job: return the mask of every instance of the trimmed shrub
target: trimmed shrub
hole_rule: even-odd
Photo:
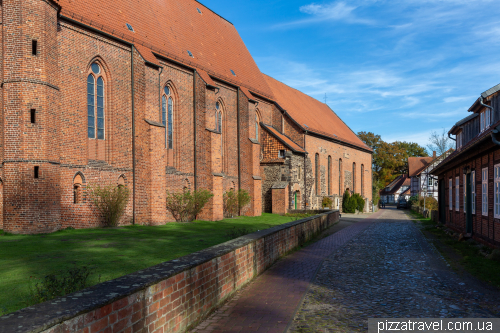
[[[124,213],[127,205],[130,191],[127,187],[111,185],[105,186],[95,185],[88,187],[90,200],[97,209],[103,220],[103,225],[109,227],[113,227],[117,225],[121,217]]]
[[[357,206],[357,200],[353,199],[350,195],[349,191],[347,190],[346,190],[343,196],[342,211],[345,213],[355,213],[356,208]]]
[[[351,200],[356,200],[356,208],[359,212],[363,212],[364,210],[365,205],[365,201],[360,194],[356,193],[351,197]]]
[[[191,192],[189,191],[185,191],[181,193],[171,193],[167,192],[166,208],[172,215],[177,222],[191,222],[196,219],[196,216],[201,212],[204,207],[213,196],[211,192],[205,189],[202,189]]]
[[[417,206],[417,205],[419,201],[418,196],[414,195],[416,196],[411,196],[408,201],[408,204],[410,208],[412,208],[416,206]]]
[[[224,217],[231,217],[237,216],[240,210],[250,203],[251,197],[247,190],[241,189],[237,192],[232,189],[224,193],[223,199],[224,207],[223,205],[224,213]]]
[[[333,202],[331,198],[327,197],[323,197],[322,202],[322,207],[325,208],[329,208],[331,209],[333,205]]]
[[[420,198],[419,205],[421,207],[423,207],[427,210],[433,211],[434,210],[438,210],[438,201],[433,197],[426,197],[425,199],[425,208],[424,206],[424,198]]]

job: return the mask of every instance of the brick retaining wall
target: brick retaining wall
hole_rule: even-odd
[[[109,281],[70,295],[31,307],[0,317],[0,332],[19,333],[61,333],[69,332],[90,333],[113,332],[141,332],[156,333],[184,331],[201,320],[237,290],[268,268],[279,258],[329,227],[339,220],[339,211],[331,211],[319,215],[299,220],[244,236],[228,242]]]

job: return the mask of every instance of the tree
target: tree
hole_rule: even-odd
[[[448,137],[445,129],[443,127],[443,130],[441,134],[435,131],[431,132],[431,135],[429,139],[429,144],[427,145],[427,149],[431,152],[436,151],[438,157],[442,155],[450,149],[452,149],[454,145],[453,141]]]
[[[398,141],[391,143],[384,142],[379,135],[377,135],[371,132],[359,132],[358,136],[364,143],[373,148],[374,152],[372,161],[373,179],[374,188],[373,189],[373,198],[375,198],[378,191],[386,186],[398,176],[407,172],[408,168],[408,157],[424,157],[428,156],[425,148],[415,143]]]
[[[357,135],[364,143],[370,147],[371,147],[375,152],[382,140],[380,135],[377,135],[371,132],[366,132],[362,131],[357,133]]]

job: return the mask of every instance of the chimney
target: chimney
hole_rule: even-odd
[[[437,158],[436,157],[436,151],[433,151],[433,159]]]

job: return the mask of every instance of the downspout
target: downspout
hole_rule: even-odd
[[[241,188],[241,163],[240,136],[240,89],[238,86],[237,95],[237,141],[238,157],[237,161],[238,165],[238,192]],[[241,209],[237,214],[241,215]]]
[[[194,189],[196,192],[197,188],[197,121],[196,116],[197,107],[196,91],[197,93],[196,84],[196,77],[197,73],[196,69],[194,69],[193,76],[193,108],[194,130]]]
[[[500,141],[497,140],[495,136],[496,134],[500,133],[500,126],[497,126],[496,128],[492,130],[491,134],[491,138],[493,143],[500,146]]]
[[[307,135],[307,131],[306,129],[304,136],[304,151],[306,151],[306,153],[304,155],[304,197],[304,209],[307,210],[307,196],[308,198],[307,191],[307,173],[306,164],[307,158],[306,141]]]
[[[159,67],[159,82],[158,86],[159,96],[159,101],[160,119],[160,124],[162,121],[162,97],[161,80],[161,76],[163,69],[163,67]]]
[[[496,139],[496,133],[497,135],[500,131],[500,126],[497,126],[496,128],[492,130],[491,134],[491,138],[493,143],[500,146],[500,141]],[[493,107],[492,107],[488,105],[484,104],[484,100],[482,96],[480,98],[480,104],[485,107],[490,109],[492,112],[492,114],[490,118],[490,120],[493,115]]]
[[[457,140],[451,137],[451,133],[448,133],[449,140],[450,139],[454,141],[455,141]]]
[[[135,84],[134,80],[135,76],[134,59],[134,50],[135,48],[133,44],[131,47],[131,83],[132,105],[132,147],[133,169],[133,222],[134,226],[136,222],[136,173],[135,142]]]

